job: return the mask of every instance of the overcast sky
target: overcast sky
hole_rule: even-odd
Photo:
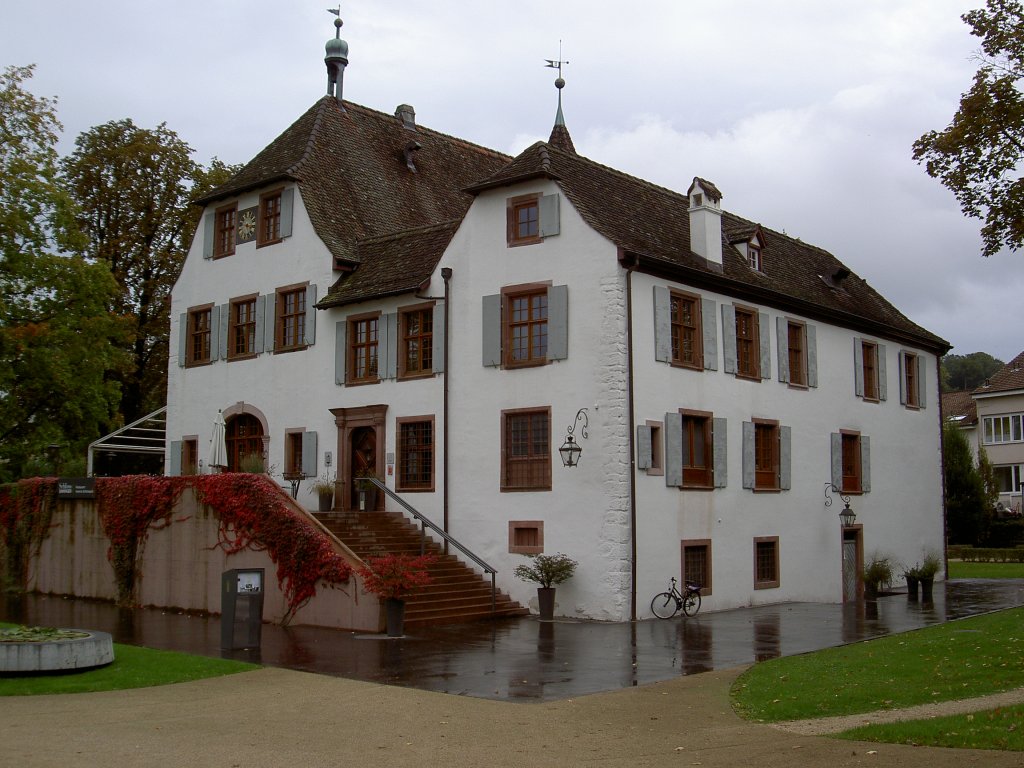
[[[829,250],[916,322],[949,341],[958,355],[982,350],[1007,361],[1024,349],[1024,253],[980,257],[979,221],[964,219],[952,195],[913,161],[911,145],[923,132],[947,126],[975,70],[978,45],[959,16],[983,0],[745,0],[666,0],[610,3],[603,0],[522,0],[512,5],[449,0],[342,2],[343,35],[350,47],[344,97],[390,114],[400,102],[414,105],[420,124],[514,155],[550,132],[556,108],[555,71],[543,67],[544,59],[566,58],[563,112],[580,155],[683,193],[698,174],[719,186],[725,209]],[[125,116],[146,128],[164,122],[194,148],[197,161],[247,162],[326,91],[323,43],[335,34],[328,0],[176,0],[157,4],[146,0],[39,1],[6,2],[0,37],[0,65],[38,64],[28,88],[38,95],[56,97],[65,131],[60,150],[67,154],[80,131]]]

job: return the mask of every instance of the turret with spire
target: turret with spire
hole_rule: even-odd
[[[348,63],[348,45],[346,41],[340,38],[340,30],[343,25],[340,15],[340,6],[335,9],[326,9],[337,17],[334,22],[336,30],[336,37],[328,41],[326,45],[326,51],[325,62],[328,74],[328,82],[327,91],[328,95],[335,96],[339,106],[344,112],[343,99],[343,77],[345,68]]]
[[[554,83],[558,93],[558,106],[554,125],[548,141],[549,144],[559,149],[575,154],[575,148],[565,122],[562,107],[561,92],[565,85],[565,81],[562,77],[562,66],[570,62],[560,60],[547,60],[546,66],[557,69],[559,74]]]

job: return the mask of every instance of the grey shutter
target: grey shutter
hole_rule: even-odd
[[[771,378],[770,329],[770,325],[769,314],[762,312],[758,312],[758,328],[760,348],[760,378],[763,380]]]
[[[905,405],[907,401],[906,376],[906,364],[905,360],[906,354],[902,349],[898,353],[898,370],[900,403]]]
[[[717,346],[717,330],[716,301],[709,299],[701,299],[702,311],[702,324],[704,369],[709,370],[717,370],[718,366]]]
[[[543,237],[558,235],[560,231],[560,223],[559,219],[560,209],[560,195],[556,194],[542,196],[539,201],[539,235]]]
[[[315,306],[317,299],[317,288],[316,284],[311,284],[307,286],[306,293],[304,341],[305,345],[312,345],[315,343],[316,324],[316,315],[317,311]]]
[[[870,437],[862,435],[860,439],[861,447],[861,490],[865,493],[870,492],[871,488],[870,455]]]
[[[746,489],[753,489],[755,485],[755,426],[753,422],[742,422],[742,487]]]
[[[548,287],[548,360],[562,360],[568,358],[568,290],[567,285],[556,285]]]
[[[652,464],[652,430],[650,426],[646,425],[637,425],[636,433],[637,468],[645,470],[650,468]]]
[[[886,352],[886,346],[882,344],[877,344],[877,359],[876,363],[878,379],[878,387],[879,399],[884,402],[887,398],[887,375]]]
[[[265,335],[266,331],[265,327],[266,321],[265,315],[266,309],[266,301],[267,297],[264,295],[259,295],[256,300],[255,317],[255,352],[259,354],[263,353],[265,349]]]
[[[786,383],[790,382],[789,361],[788,336],[788,320],[780,315],[776,320],[777,344],[778,366],[778,381]]]
[[[792,455],[791,436],[791,427],[787,426],[780,426],[779,431],[780,449],[779,453],[780,461],[780,469],[779,486],[781,490],[791,490],[791,484]]]
[[[666,486],[677,487],[682,487],[682,417],[679,412],[665,414],[664,430],[665,436],[665,464],[664,469]]]
[[[489,295],[482,298],[482,364],[487,367],[499,367],[502,361],[501,348],[501,337],[502,333],[501,320],[501,295]]]
[[[228,359],[229,330],[231,325],[231,308],[229,304],[224,304],[220,306],[220,320],[219,339],[217,343],[219,344],[219,354],[222,359]]]
[[[818,373],[816,343],[816,327],[809,324],[805,326],[807,371],[807,385],[810,387],[818,387]]]
[[[203,259],[211,259],[213,255],[215,232],[215,212],[206,213],[203,220],[204,226]]]
[[[841,433],[830,433],[830,450],[831,482],[832,488],[837,491],[841,491],[843,487],[842,478],[842,437]]]
[[[854,349],[855,395],[858,397],[864,397],[865,390],[864,385],[863,350],[863,339],[854,336]]]
[[[671,336],[670,313],[671,300],[669,291],[666,287],[657,285],[653,287],[654,298],[654,324],[655,360],[661,362],[671,362]]]
[[[169,444],[169,468],[168,472],[169,476],[180,476],[182,473],[182,441],[171,441]]]
[[[215,305],[210,310],[210,324],[211,328],[210,335],[210,358],[211,362],[219,359],[221,318],[220,307]]]
[[[345,385],[347,353],[347,320],[336,321],[335,365],[335,379],[337,385]]]
[[[445,322],[445,314],[446,310],[444,304],[435,304],[433,308],[432,327],[432,369],[434,373],[442,373],[445,369],[445,335],[446,331]]]
[[[294,191],[293,187],[282,189],[281,196],[280,229],[280,234],[283,239],[292,235],[293,223]]]
[[[317,432],[313,431],[302,432],[302,462],[301,473],[307,477],[313,477],[317,475],[317,455],[318,447]]]
[[[398,350],[399,346],[398,319],[397,313],[390,313],[379,318],[378,325],[378,376],[382,379],[395,379],[397,375]]]
[[[265,309],[265,322],[264,326],[265,352],[271,352],[275,349],[276,331],[276,303],[277,295],[276,294],[268,294]]]
[[[923,355],[916,356],[917,364],[918,399],[918,406],[923,409],[926,407],[926,394],[927,388],[925,382],[925,359]]]
[[[723,366],[723,372],[727,374],[735,374],[737,360],[735,310],[733,305],[722,303],[722,310]]]
[[[188,317],[186,313],[181,313],[179,319],[178,359],[178,365],[183,368],[186,365],[187,355]]]
[[[727,418],[713,418],[712,422],[713,428],[713,459],[714,487],[719,488],[727,487]]]

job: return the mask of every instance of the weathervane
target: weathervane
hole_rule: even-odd
[[[546,63],[546,67],[558,69],[559,80],[562,80],[562,66],[571,63],[567,60],[561,60],[562,50],[562,42],[560,39],[559,44],[559,59],[555,60],[545,59]]]

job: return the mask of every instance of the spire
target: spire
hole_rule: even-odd
[[[559,74],[554,83],[558,93],[558,106],[554,125],[548,143],[562,150],[575,154],[575,149],[570,135],[565,123],[562,106],[561,92],[565,85],[565,81],[561,75],[562,66],[569,63],[568,60],[546,60],[546,67],[557,69]],[[561,56],[561,44],[559,54]]]
[[[343,77],[345,68],[348,63],[348,45],[346,41],[340,38],[340,30],[343,25],[340,15],[340,7],[326,10],[338,17],[333,21],[336,29],[336,37],[326,43],[326,55],[324,60],[327,68],[328,76],[327,94],[336,97],[339,106],[343,112]]]

